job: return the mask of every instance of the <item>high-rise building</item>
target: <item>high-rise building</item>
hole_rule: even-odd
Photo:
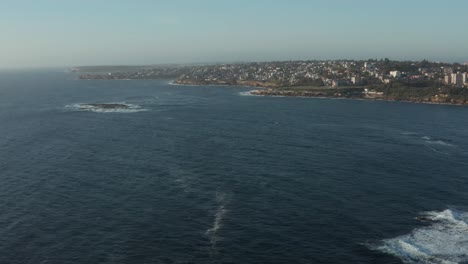
[[[464,74],[458,73],[453,73],[451,76],[451,80],[453,85],[464,85]]]
[[[445,84],[451,84],[452,82],[452,76],[450,75],[446,75],[444,81]]]
[[[361,78],[359,77],[354,77],[356,76],[352,77],[351,78],[351,82],[355,85],[360,85],[361,83]]]

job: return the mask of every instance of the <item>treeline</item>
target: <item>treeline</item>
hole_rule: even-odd
[[[412,83],[396,82],[390,84],[369,86],[369,88],[375,90],[379,92],[383,92],[386,97],[391,99],[398,100],[409,100],[417,98],[424,99],[431,98],[436,96],[440,96],[447,99],[449,102],[451,99],[458,100],[468,101],[468,89],[460,88],[449,86],[442,86],[438,83],[434,81],[427,80]]]

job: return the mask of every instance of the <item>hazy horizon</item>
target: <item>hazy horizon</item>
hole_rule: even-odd
[[[468,8],[468,2],[459,0],[447,4],[439,1],[406,1],[380,2],[367,0],[347,1],[311,1],[299,0],[292,3],[271,3],[266,0],[226,2],[207,0],[195,2],[185,0],[156,2],[143,0],[136,3],[129,1],[98,2],[89,0],[69,2],[54,0],[45,0],[40,2],[7,0],[0,3],[0,22],[2,48],[0,48],[0,68],[23,68],[64,67],[94,65],[136,65],[202,63],[228,63],[262,61],[352,59],[362,60],[387,57],[394,60],[423,60],[462,63],[468,61],[468,38],[463,29],[468,21],[464,11]]]

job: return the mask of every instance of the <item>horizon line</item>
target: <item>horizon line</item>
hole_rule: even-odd
[[[0,67],[0,70],[4,71],[13,70],[29,70],[52,69],[66,69],[84,67],[138,67],[161,66],[171,66],[194,65],[209,65],[232,64],[264,63],[285,62],[314,62],[337,61],[353,61],[358,62],[375,61],[379,61],[387,59],[398,62],[417,62],[428,61],[429,63],[448,64],[457,64],[464,65],[468,64],[468,60],[462,62],[462,61],[437,60],[425,59],[392,59],[388,57],[381,57],[379,58],[357,59],[344,58],[338,59],[295,59],[273,60],[258,60],[254,61],[244,60],[221,61],[193,62],[172,62],[152,63],[148,64],[142,63],[141,64],[135,63],[131,63],[125,64],[121,63],[97,64],[69,65],[43,66],[28,66],[6,67]]]

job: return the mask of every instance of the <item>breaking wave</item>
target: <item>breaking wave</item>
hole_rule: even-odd
[[[415,229],[409,234],[390,239],[383,240],[379,245],[370,248],[399,257],[404,263],[413,264],[419,263],[434,264],[446,264],[463,263],[468,262],[468,212],[459,211],[454,209],[448,209],[441,212],[427,212],[416,218],[418,220],[427,223],[431,225]]]
[[[147,111],[147,110],[138,105],[134,104],[122,103],[79,103],[75,104],[67,105],[66,108],[77,111],[86,111],[100,113],[134,113],[138,112]]]
[[[257,91],[255,90],[252,90],[248,91],[240,92],[239,95],[244,96],[260,96],[258,95],[252,94],[253,91]]]

